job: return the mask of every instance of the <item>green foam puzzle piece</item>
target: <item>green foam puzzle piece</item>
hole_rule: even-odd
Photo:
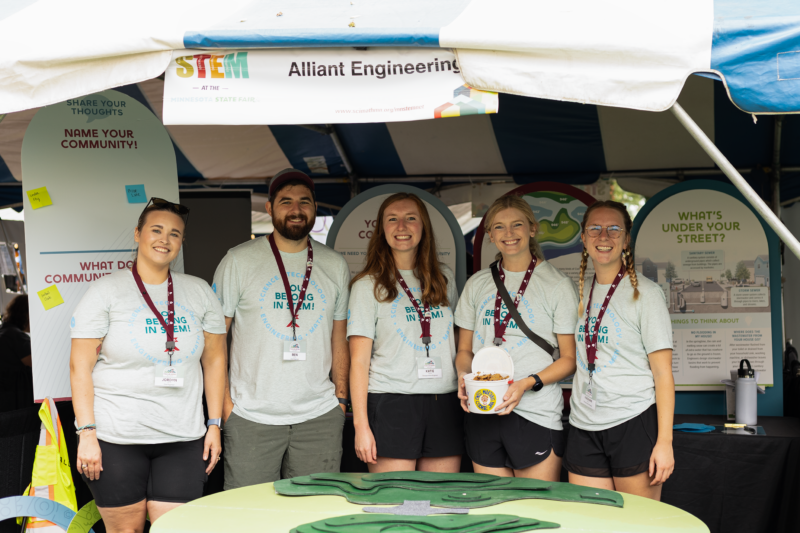
[[[360,477],[365,481],[412,481],[434,483],[450,482],[467,483],[482,483],[495,482],[505,479],[501,477],[493,475],[476,473],[448,473],[398,471],[400,472],[390,472],[365,474]]]
[[[544,482],[536,479],[491,477],[482,482],[472,474],[441,474],[418,472],[405,472],[401,474],[395,473],[382,479],[370,474],[319,474],[276,481],[273,486],[278,494],[291,496],[330,495],[344,496],[350,502],[360,504],[401,504],[406,500],[429,500],[432,506],[478,508],[521,499],[544,499],[570,502],[587,503],[623,507],[624,501],[619,493],[607,490],[590,488],[558,482]],[[464,476],[467,481],[461,482],[460,476]]]
[[[66,533],[88,533],[92,531],[92,527],[102,518],[99,513],[94,500],[92,500],[81,508],[70,523]]]
[[[382,476],[386,474],[314,474],[293,479],[296,484],[337,486],[346,491],[368,491],[373,492],[377,489],[386,487],[405,488],[415,490],[434,490],[438,491],[461,490],[472,490],[483,487],[490,487],[496,489],[507,485],[511,485],[514,478],[504,478],[496,476],[486,476],[493,479],[488,479],[479,483],[470,480],[462,481],[457,479],[447,478],[452,474],[443,474],[424,472],[415,473],[428,475],[417,480],[413,475],[400,475],[394,476],[390,474],[416,474],[412,472],[398,472],[396,473],[387,473],[386,479],[377,479],[372,476]],[[549,484],[543,483],[542,488],[549,488]],[[532,486],[526,488],[532,491]],[[474,476],[479,474],[465,474]],[[441,480],[437,479],[441,475]]]
[[[382,533],[388,531],[411,531],[423,533],[514,533],[544,529],[560,528],[559,523],[545,522],[534,519],[502,514],[476,515],[451,515],[427,517],[404,517],[393,515],[366,515],[356,514],[325,519],[315,522],[301,525],[291,530],[291,533]]]

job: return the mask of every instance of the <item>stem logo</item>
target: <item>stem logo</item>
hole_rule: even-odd
[[[248,52],[238,52],[224,55],[206,54],[197,54],[175,58],[178,65],[176,72],[179,77],[190,78],[197,74],[197,78],[227,79],[234,78],[250,79],[247,58]]]

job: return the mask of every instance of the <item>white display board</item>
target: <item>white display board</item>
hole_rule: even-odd
[[[464,240],[457,221],[452,213],[442,202],[425,191],[412,186],[396,185],[387,185],[373,188],[349,201],[336,218],[328,236],[327,245],[333,248],[344,256],[349,266],[351,277],[362,271],[366,261],[366,252],[375,227],[379,209],[384,200],[396,192],[410,192],[420,197],[426,205],[433,229],[440,261],[450,267],[456,276],[456,280],[460,291],[466,281],[466,256]]]
[[[58,399],[71,397],[69,378],[70,322],[74,310],[92,280],[131,266],[134,256],[133,230],[148,198],[153,196],[178,202],[177,170],[174,149],[168,133],[151,111],[134,99],[116,91],[105,91],[42,108],[31,121],[23,140],[22,163],[31,328],[34,393],[37,400],[47,397]],[[38,293],[54,286],[64,303],[46,309]],[[28,192],[45,187],[52,204],[33,208]],[[183,272],[182,253],[173,266],[174,270]]]
[[[475,90],[465,85],[455,56],[450,50],[435,48],[373,48],[362,50],[352,48],[312,49],[229,50],[176,50],[165,74],[163,122],[168,125],[205,124],[231,125],[357,123],[405,121],[494,113],[498,110],[498,93]]]
[[[733,196],[716,190],[694,189],[677,193],[665,199],[648,212],[638,231],[635,249],[637,270],[661,286],[664,291],[672,320],[673,334],[673,373],[678,390],[722,390],[721,379],[730,379],[730,370],[738,369],[741,358],[746,358],[760,374],[760,385],[773,385],[773,352],[771,298],[770,289],[775,282],[780,288],[780,279],[772,280],[770,274],[770,252],[767,237],[760,221],[749,208]]]

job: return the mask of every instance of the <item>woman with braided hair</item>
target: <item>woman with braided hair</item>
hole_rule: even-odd
[[[590,206],[583,217],[581,238],[584,245],[579,284],[580,300],[576,336],[578,355],[571,399],[570,430],[564,461],[571,483],[619,491],[660,500],[662,485],[673,472],[672,428],[675,396],[672,372],[672,327],[663,291],[657,284],[646,278],[637,276],[630,234],[632,222],[624,204],[603,200]],[[590,257],[596,274],[592,280],[585,280],[585,271]]]

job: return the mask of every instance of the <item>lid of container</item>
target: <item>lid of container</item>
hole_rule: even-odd
[[[738,373],[738,378],[755,378],[755,372],[752,368],[750,363],[748,359],[742,359],[739,366]],[[747,367],[746,369],[742,366],[746,363]]]
[[[487,346],[480,349],[474,356],[471,368],[473,373],[477,372],[488,373],[490,372],[495,373],[507,374],[510,380],[514,378],[514,363],[507,351],[500,347],[494,346]]]

